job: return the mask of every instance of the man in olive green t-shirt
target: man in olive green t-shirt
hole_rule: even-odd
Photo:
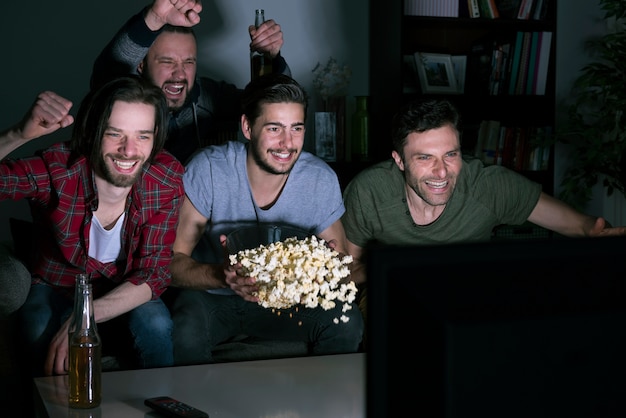
[[[458,110],[446,100],[426,100],[412,102],[395,116],[392,128],[393,143],[392,160],[381,162],[361,172],[350,182],[344,193],[345,214],[342,219],[348,241],[348,252],[357,260],[361,260],[366,243],[376,240],[387,245],[428,245],[488,240],[494,227],[503,224],[517,225],[527,221],[568,237],[626,235],[626,227],[611,227],[605,219],[582,214],[564,203],[542,192],[540,186],[517,173],[501,166],[483,166],[481,161],[461,156]],[[353,269],[352,278],[358,282],[364,281],[365,269],[361,267]]]

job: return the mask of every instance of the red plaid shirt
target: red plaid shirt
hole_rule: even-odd
[[[171,282],[170,264],[178,217],[184,194],[182,179],[183,167],[172,155],[164,151],[158,154],[152,164],[146,164],[138,181],[132,188],[127,200],[120,256],[116,262],[102,263],[88,256],[89,234],[93,212],[98,206],[97,192],[92,170],[84,157],[73,157],[66,143],[60,143],[40,152],[36,156],[17,160],[5,159],[0,164],[0,200],[9,199],[17,200],[28,198],[37,235],[35,242],[39,253],[32,268],[33,283],[46,283],[53,286],[64,287],[73,293],[76,273],[86,272],[90,275],[97,298],[122,282],[128,281],[136,285],[146,283],[152,288],[153,298],[158,297]]]

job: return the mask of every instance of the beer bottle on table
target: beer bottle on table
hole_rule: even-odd
[[[265,53],[258,51],[251,50],[250,53],[251,79],[252,80],[262,75],[268,74],[272,73],[272,58],[269,53]],[[259,27],[263,23],[265,22],[264,9],[257,9],[255,13],[255,27]]]
[[[78,274],[76,280],[76,285],[73,318],[69,329],[69,406],[73,408],[91,408],[99,406],[101,401],[101,341],[98,333],[93,310],[93,302],[92,285],[88,282],[86,274]]]

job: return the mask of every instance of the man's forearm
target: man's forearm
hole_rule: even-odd
[[[136,285],[128,282],[124,282],[105,295],[95,300],[94,301],[94,308],[95,318],[97,323],[104,322],[130,311],[135,308],[152,299],[152,291],[150,287],[147,283]]]
[[[211,264],[199,263],[189,256],[181,253],[175,253],[170,268],[172,275],[172,286],[186,288],[204,290],[222,288],[226,287],[224,277],[223,266],[220,264]]]

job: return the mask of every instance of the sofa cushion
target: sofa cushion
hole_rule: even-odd
[[[15,257],[11,248],[5,245],[0,245],[0,318],[4,318],[16,311],[21,307],[27,297],[31,282],[31,275],[22,262]]]

